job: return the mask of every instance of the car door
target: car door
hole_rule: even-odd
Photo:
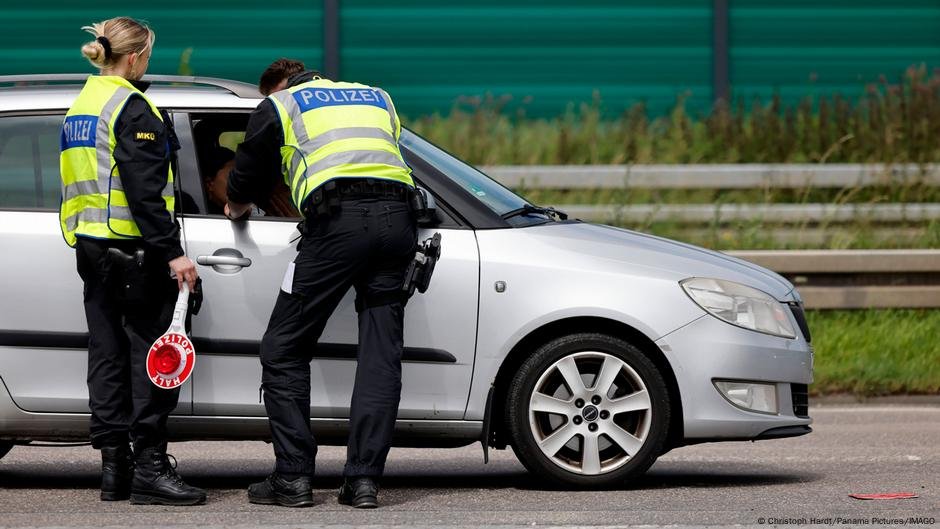
[[[199,358],[193,377],[195,415],[265,416],[260,391],[261,367],[257,351],[288,264],[296,257],[297,218],[254,216],[244,222],[232,222],[220,215],[210,215],[201,186],[198,149],[184,149],[192,158],[181,162],[180,177],[200,204],[199,211],[183,215],[187,254],[197,262],[205,294],[201,312],[193,320],[192,334]],[[423,295],[416,294],[407,305],[405,320],[405,349],[403,357],[403,387],[399,413],[401,419],[461,419],[464,413],[473,367],[479,283],[479,256],[474,233],[451,220],[434,229],[420,229],[421,240],[439,231],[443,237],[444,257],[438,262],[431,288]],[[354,307],[354,292],[350,289],[330,319],[318,344],[309,344],[315,351],[311,367],[311,416],[318,418],[347,418],[356,367],[357,319]],[[176,124],[183,142],[192,142],[192,126],[205,128],[214,119],[231,123],[231,117],[194,114]]]
[[[87,366],[88,333],[82,300],[82,283],[77,271],[74,251],[64,242],[59,226],[58,211],[60,199],[59,140],[65,110],[43,114],[0,114],[0,248],[0,275],[3,279],[3,291],[0,295],[0,378],[18,407],[31,412],[88,413]],[[188,414],[191,410],[191,384],[182,386],[176,414]]]

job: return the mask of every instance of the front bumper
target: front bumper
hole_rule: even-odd
[[[758,439],[787,437],[809,433],[812,418],[796,416],[804,414],[805,404],[799,395],[794,399],[793,390],[802,391],[812,382],[813,354],[811,346],[801,337],[789,339],[762,334],[730,325],[710,315],[706,315],[656,341],[670,363],[677,380],[681,399],[685,441],[691,443],[710,440]],[[714,380],[735,380],[771,383],[776,386],[777,412],[773,414],[748,411],[732,404],[715,387]]]

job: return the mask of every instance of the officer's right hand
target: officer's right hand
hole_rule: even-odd
[[[224,207],[224,215],[231,220],[236,221],[247,219],[250,214],[251,208],[251,204],[238,204],[228,201]]]
[[[184,255],[173,259],[168,264],[170,269],[174,274],[177,280],[180,291],[185,280],[188,284],[191,292],[194,290],[196,280],[199,276],[194,263]]]

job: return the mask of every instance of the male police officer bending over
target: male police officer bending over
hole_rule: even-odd
[[[358,366],[352,398],[347,458],[338,502],[359,507],[377,507],[375,478],[381,476],[388,453],[400,399],[405,296],[400,291],[406,267],[415,255],[417,228],[408,203],[415,186],[397,145],[401,127],[391,99],[383,90],[359,84],[323,80],[317,72],[305,72],[292,78],[288,88],[270,95],[253,111],[228,184],[227,217],[240,220],[249,211],[250,203],[262,201],[281,173],[291,189],[293,201],[305,217],[296,260],[290,265],[261,344],[262,384],[276,458],[275,471],[263,482],[250,485],[248,492],[250,502],[291,506],[312,506],[311,482],[317,446],[310,429],[310,362],[329,316],[351,286],[355,286],[359,328]]]

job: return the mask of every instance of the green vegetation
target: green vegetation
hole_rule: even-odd
[[[615,119],[606,119],[605,104],[598,99],[552,119],[527,119],[523,108],[512,115],[503,112],[505,100],[496,99],[455,107],[448,116],[435,115],[409,121],[409,127],[475,165],[554,164],[705,163],[940,163],[940,71],[929,77],[924,67],[910,68],[898,83],[881,82],[861,89],[855,97],[806,98],[797,105],[786,106],[777,97],[768,102],[737,100],[732,106],[716,105],[707,116],[689,116],[681,96],[669,116],[650,119],[641,104],[631,108]],[[674,222],[627,222],[615,214],[603,222],[716,249],[807,248],[855,249],[880,248],[930,248],[940,246],[940,225],[937,221],[882,224],[861,217],[843,225],[829,222],[774,225],[770,219],[691,225]],[[940,188],[916,182],[889,186],[814,189],[534,189],[521,186],[514,190],[536,204],[563,206],[567,205],[692,204],[860,204],[940,202]]]
[[[809,387],[814,394],[849,393],[861,396],[871,396],[895,394],[940,394],[940,310],[918,309],[838,311],[808,311],[807,315],[815,349],[815,383]]]
[[[551,119],[527,119],[523,107],[511,116],[502,112],[505,100],[493,98],[475,104],[456,106],[448,116],[435,115],[405,121],[414,130],[475,165],[546,164],[701,163],[749,163],[902,162],[925,163],[940,160],[940,73],[928,77],[925,67],[910,68],[896,85],[883,78],[880,83],[867,86],[851,99],[838,95],[816,99],[808,97],[794,107],[783,104],[778,96],[767,102],[738,100],[732,105],[717,104],[706,116],[690,116],[681,95],[670,115],[650,120],[642,104],[635,105],[613,120],[605,119],[605,104],[598,98],[591,104],[570,107],[564,115]]]

